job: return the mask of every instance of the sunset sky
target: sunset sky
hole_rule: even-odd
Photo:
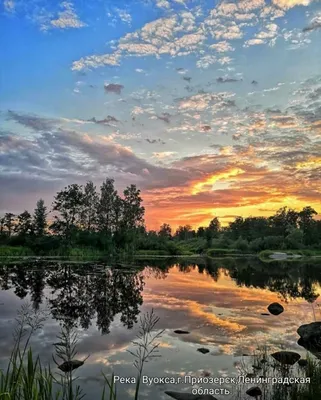
[[[2,45],[0,51],[0,213],[32,211],[37,200],[42,196],[50,207],[54,194],[68,184],[92,180],[99,187],[105,177],[113,177],[120,191],[133,182],[143,191],[147,228],[156,229],[165,221],[174,227],[188,223],[196,227],[218,215],[224,225],[238,215],[270,215],[284,204],[297,209],[309,204],[321,214],[321,1],[297,0],[241,0],[237,1],[179,0],[96,0],[90,1],[0,0],[0,34]]]

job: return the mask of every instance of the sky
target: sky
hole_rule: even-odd
[[[0,213],[32,211],[38,198],[44,198],[49,207],[56,192],[71,183],[83,184],[91,180],[99,187],[106,177],[114,178],[119,192],[132,183],[141,189],[146,211],[145,218],[148,229],[157,229],[164,221],[175,227],[182,224],[205,225],[216,215],[224,225],[238,216],[270,215],[283,206],[299,209],[309,204],[321,213],[321,2],[317,0],[237,0],[233,1],[193,0],[99,0],[92,1],[0,0]]]

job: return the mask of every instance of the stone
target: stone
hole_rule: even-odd
[[[187,331],[178,329],[179,330],[175,330],[174,333],[179,334],[188,334],[191,332]]]
[[[268,311],[273,315],[279,315],[284,312],[284,309],[282,305],[276,302],[275,303],[271,303],[268,307]]]
[[[174,399],[179,400],[217,400],[216,398],[211,395],[195,395],[188,393],[177,392],[171,391],[165,391],[165,395],[166,394]]]
[[[298,361],[298,365],[301,367],[306,367],[308,365],[308,361],[305,359],[301,359]]]
[[[69,360],[71,361],[66,361],[62,364],[57,367],[62,371],[66,373],[66,372],[70,372],[78,368],[84,364],[84,361],[76,360]]]
[[[271,355],[275,360],[279,362],[283,365],[293,365],[302,357],[298,353],[290,351],[280,351],[272,354]]]
[[[198,348],[197,351],[203,353],[201,354],[205,354],[209,353],[209,350],[205,348]]]
[[[246,394],[252,397],[258,398],[258,397],[262,395],[262,392],[260,388],[258,387],[252,387],[246,391]]]
[[[297,343],[304,348],[309,351],[318,358],[321,359],[321,322],[313,322],[313,323],[301,325],[297,331],[300,337]]]

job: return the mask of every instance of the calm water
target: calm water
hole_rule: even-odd
[[[141,263],[141,269],[127,270],[112,268],[103,264],[85,265],[34,262],[30,264],[0,266],[0,365],[6,365],[12,346],[12,334],[18,309],[27,302],[31,303],[33,308],[47,310],[48,316],[44,328],[37,332],[32,342],[34,352],[39,354],[44,362],[51,362],[55,342],[63,324],[68,320],[78,332],[79,338],[77,359],[82,359],[91,354],[84,366],[76,371],[80,384],[88,394],[87,398],[99,398],[102,388],[101,370],[107,375],[112,373],[124,377],[136,377],[136,372],[133,363],[133,358],[126,350],[132,348],[131,342],[137,333],[139,315],[153,309],[160,319],[157,327],[165,330],[160,341],[160,357],[146,364],[145,373],[148,377],[193,375],[232,376],[239,373],[239,365],[261,346],[268,346],[269,351],[284,349],[305,353],[297,344],[296,330],[301,324],[311,322],[321,317],[318,306],[321,278],[321,264],[274,263],[264,264],[256,260],[201,261],[195,264],[160,260]],[[142,385],[141,398],[165,399],[164,390],[191,390],[188,385],[159,384],[151,387]],[[265,315],[267,306],[276,300],[284,305],[285,312],[279,316]],[[135,385],[119,385],[119,392],[124,400],[131,398]],[[177,328],[190,331],[189,335],[178,335],[174,333]],[[200,347],[205,347],[211,351],[207,354],[202,354],[196,350]]]

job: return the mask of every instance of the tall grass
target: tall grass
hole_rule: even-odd
[[[0,400],[80,400],[86,397],[80,386],[74,382],[78,379],[73,375],[74,370],[82,366],[89,356],[84,361],[76,360],[78,336],[66,323],[58,337],[58,342],[54,344],[55,352],[53,359],[60,372],[54,374],[50,366],[44,368],[39,357],[34,356],[29,346],[32,335],[38,330],[42,328],[47,316],[39,311],[33,312],[30,305],[24,305],[18,313],[17,324],[14,333],[14,346],[6,370],[0,370]],[[145,363],[154,357],[159,357],[158,351],[159,343],[154,342],[161,336],[163,331],[158,332],[154,331],[159,319],[152,311],[140,317],[140,327],[136,340],[132,342],[133,350],[128,350],[134,357],[134,365],[138,372],[135,391],[134,399],[138,400],[141,377]],[[104,385],[100,400],[120,400],[117,393],[117,388],[114,382],[114,375],[109,377],[103,373]]]

